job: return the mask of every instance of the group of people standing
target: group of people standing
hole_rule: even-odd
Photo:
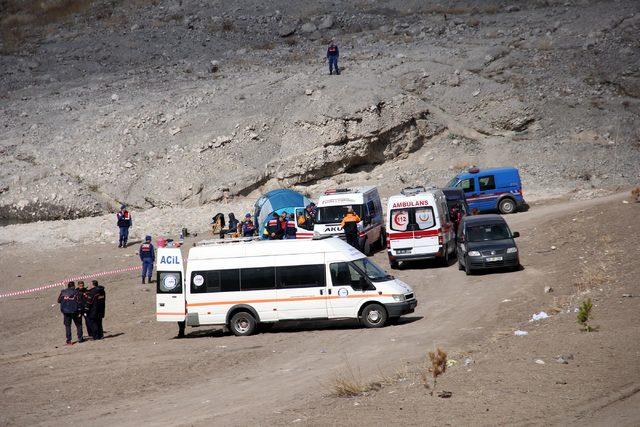
[[[83,333],[83,318],[86,326],[87,335],[92,337],[95,340],[101,340],[104,336],[102,321],[105,315],[105,311],[106,295],[104,287],[98,284],[98,281],[93,280],[90,289],[86,289],[83,281],[78,281],[77,287],[73,281],[68,282],[67,288],[61,291],[59,295],[58,300],[63,317],[66,335],[66,345],[73,345],[72,338],[71,323],[76,325],[78,342],[80,343],[85,341]]]

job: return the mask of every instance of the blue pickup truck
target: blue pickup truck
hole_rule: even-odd
[[[448,183],[447,187],[459,188],[464,191],[467,204],[472,211],[476,210],[480,213],[488,212],[497,210],[503,214],[513,213],[527,206],[524,200],[521,181],[518,170],[512,167],[502,167],[487,169],[471,168],[466,172],[458,174]]]

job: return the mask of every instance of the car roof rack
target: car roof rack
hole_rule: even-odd
[[[195,242],[193,245],[194,247],[199,246],[206,246],[224,244],[230,243],[247,242],[258,241],[263,239],[257,236],[251,237],[246,237],[226,239],[214,239],[204,240],[199,242]]]
[[[408,196],[417,194],[425,192],[426,190],[424,186],[416,186],[414,187],[407,187],[401,190],[401,194]]]

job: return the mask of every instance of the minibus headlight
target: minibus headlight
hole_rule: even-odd
[[[473,257],[477,257],[481,255],[479,251],[470,251],[469,250],[468,255]]]
[[[405,301],[405,295],[403,294],[394,294],[392,296],[394,300],[400,302]]]
[[[518,252],[518,251],[517,247],[512,247],[508,248],[506,252],[509,253],[514,253]]]

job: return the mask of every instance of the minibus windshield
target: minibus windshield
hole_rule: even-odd
[[[388,274],[381,268],[367,258],[362,258],[351,262],[373,282],[380,282],[394,279],[392,278],[394,277]]]
[[[348,206],[344,205],[340,206],[331,206],[321,207],[317,208],[316,220],[315,223],[320,224],[331,224],[340,223],[344,217],[347,211]],[[361,218],[363,218],[362,213],[362,205],[352,205],[354,212]]]

